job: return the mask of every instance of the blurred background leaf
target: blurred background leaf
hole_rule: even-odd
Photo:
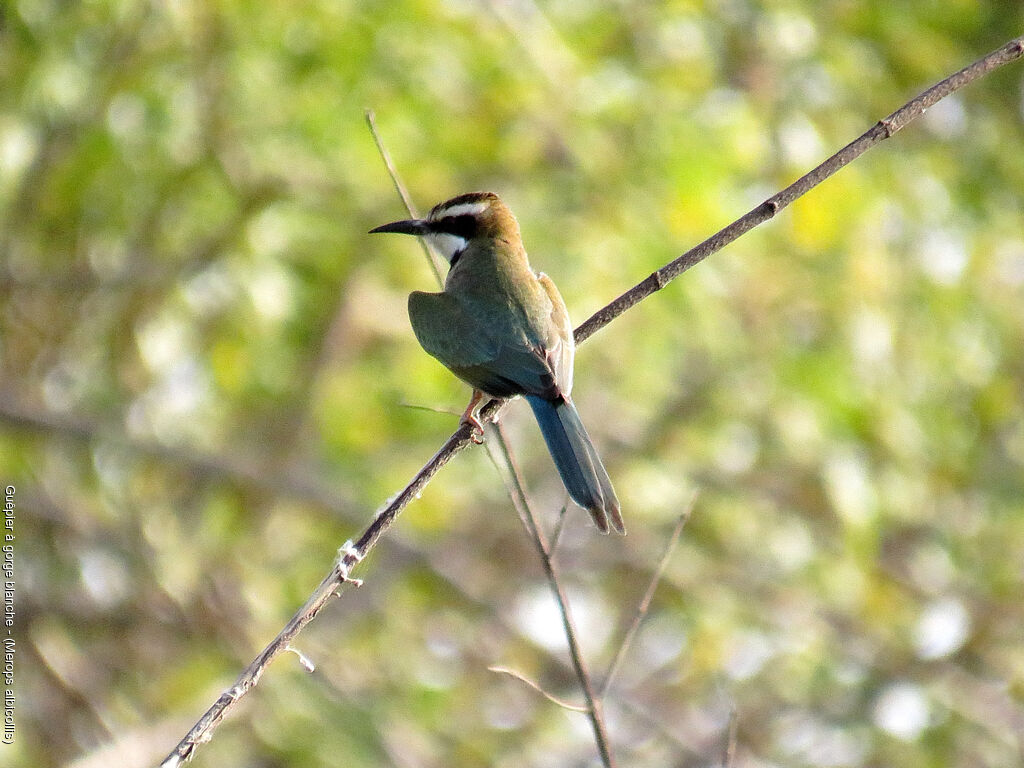
[[[518,214],[534,265],[555,278],[577,322],[662,264],[764,199],[928,85],[1021,33],[1024,11],[1018,2],[555,2],[238,3],[25,0],[0,7],[0,480],[17,487],[17,737],[4,762],[30,766],[148,765],[158,760],[306,598],[337,550],[451,433],[469,390],[418,348],[404,313],[407,292],[431,287],[431,274],[414,244],[363,234],[402,213],[362,117],[368,106],[420,210],[459,192],[497,190]],[[737,766],[1018,766],[1024,723],[1024,71],[1016,64],[962,91],[783,213],[629,313],[580,348],[575,396],[624,502],[629,537],[599,538],[574,508],[559,551],[592,669],[609,663],[681,508],[696,485],[704,491],[606,707],[623,765],[711,765],[723,755],[731,708],[738,712]],[[199,754],[197,766],[584,766],[596,759],[586,722],[486,667],[510,665],[564,699],[578,698],[541,570],[484,451],[474,450],[445,469],[362,568],[367,585],[333,607],[299,638],[315,674],[284,657]],[[536,502],[552,524],[564,494],[526,408],[517,403],[505,418]]]

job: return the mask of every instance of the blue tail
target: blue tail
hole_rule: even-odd
[[[537,396],[527,395],[527,399],[534,413],[556,467],[571,498],[589,512],[599,530],[603,533],[609,532],[609,522],[617,533],[625,533],[620,511],[620,506],[609,477],[587,433],[575,407],[569,397],[559,401],[549,401]]]

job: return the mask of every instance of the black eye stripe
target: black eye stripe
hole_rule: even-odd
[[[431,222],[431,227],[434,231],[446,233],[458,236],[468,240],[474,237],[478,226],[476,217],[468,214],[446,217]]]

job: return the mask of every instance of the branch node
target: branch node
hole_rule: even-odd
[[[236,702],[244,695],[245,691],[241,685],[236,684],[224,692],[222,698],[227,698],[232,703]]]
[[[350,578],[351,569],[360,563],[365,555],[363,553],[350,538],[338,549],[338,558],[335,569],[339,579],[342,583],[350,583],[357,587],[362,586],[362,580]]]
[[[762,203],[761,207],[766,217],[771,218],[779,211],[779,204],[774,197],[767,200]]]
[[[878,125],[881,127],[885,135],[885,138],[889,138],[901,128],[889,116],[879,121]]]

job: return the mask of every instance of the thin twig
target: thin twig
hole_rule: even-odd
[[[299,662],[307,672],[311,673],[315,671],[315,663],[299,650],[291,646],[286,646],[285,651],[294,654],[297,658]]]
[[[722,764],[723,768],[733,768],[735,760],[738,738],[738,712],[735,705],[731,708],[727,731],[727,739],[722,760]]]
[[[391,157],[379,134],[375,120],[375,113],[370,109],[366,109],[364,114],[369,129],[385,167],[408,213],[411,218],[419,218],[416,209],[408,192],[401,180]],[[438,259],[426,241],[422,238],[416,238],[421,247],[439,286],[443,287],[444,282],[437,263]]]
[[[567,516],[569,503],[568,497],[560,509],[557,520],[551,535],[550,551],[552,557],[554,557],[558,546]]]
[[[684,527],[689,518],[698,493],[694,490],[674,528],[657,567],[645,592],[638,606],[632,621],[628,628],[608,671],[601,693],[602,698],[607,696],[609,690],[625,656],[635,637],[643,620],[648,613],[653,596],[677,545]]]
[[[896,132],[942,98],[995,69],[1024,56],[1024,36],[1013,40],[916,97],[817,168],[710,238],[656,272],[597,312],[575,330],[575,339],[580,343],[630,308],[693,266],[767,219],[876,144]],[[400,493],[375,515],[351,551],[342,557],[300,611],[295,614],[282,631],[243,672],[232,688],[218,699],[175,748],[162,765],[175,766],[192,757],[198,744],[209,740],[215,727],[240,698],[257,683],[265,668],[346,583],[347,571],[364,558],[405,507],[443,466],[471,443],[472,425],[462,424]],[[493,400],[480,411],[481,421],[493,420],[507,401]]]
[[[396,403],[399,407],[439,414],[454,416],[459,416],[461,412],[454,409],[441,406],[437,406],[414,403],[403,400]]]
[[[556,697],[544,689],[538,684],[516,671],[506,667],[498,666],[489,666],[488,670],[494,672],[504,674],[512,677],[522,682],[556,705],[567,710],[576,712],[589,714],[589,708],[585,706],[574,705]]]
[[[578,640],[578,633],[573,620],[569,602],[559,579],[558,570],[543,532],[526,496],[525,487],[517,464],[512,455],[502,424],[495,421],[492,432],[498,437],[497,441],[506,471],[502,473],[510,496],[529,537],[534,541],[561,617],[570,655],[586,704],[584,711],[590,720],[599,754],[605,767],[614,768],[615,762],[607,732],[601,701],[597,695]]]

